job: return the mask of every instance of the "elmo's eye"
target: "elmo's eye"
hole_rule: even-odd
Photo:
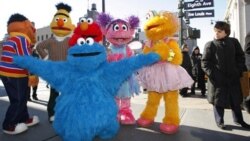
[[[79,23],[87,22],[87,19],[82,17],[82,18],[79,19]]]
[[[94,43],[94,39],[90,37],[89,36],[86,40],[86,44],[91,45],[95,44]]]
[[[119,25],[117,24],[116,23],[113,27],[114,32],[115,31],[118,31],[119,29]]]
[[[87,20],[88,24],[92,24],[93,23],[93,19],[92,18],[88,18]]]
[[[81,46],[85,44],[86,42],[84,38],[80,38],[77,40],[77,44]]]

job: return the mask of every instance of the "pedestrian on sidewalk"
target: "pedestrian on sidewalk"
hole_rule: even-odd
[[[32,23],[24,16],[18,13],[11,15],[7,23],[7,29],[9,37],[3,44],[1,59],[0,64],[0,71],[1,79],[5,88],[10,104],[7,110],[2,126],[4,133],[9,134],[18,134],[23,132],[27,130],[27,126],[31,126],[39,123],[39,118],[36,116],[30,117],[28,111],[27,102],[28,80],[28,71],[14,64],[12,60],[12,56],[22,56],[31,54],[31,44],[35,43],[36,38],[35,37],[35,32],[36,30]]]
[[[241,109],[241,105],[243,101],[243,96],[241,91],[240,78],[244,70],[246,72],[245,59],[244,53],[240,44],[238,40],[234,38],[229,37],[230,33],[230,25],[223,21],[217,21],[214,27],[214,31],[215,35],[213,40],[206,43],[203,54],[202,61],[202,66],[204,70],[208,77],[208,100],[213,106],[214,114],[216,123],[219,128],[225,129],[224,120],[224,109],[230,107],[232,110],[234,123],[242,126],[243,128],[250,129],[250,125],[244,121]]]
[[[191,95],[194,95],[195,93],[196,85],[197,83],[197,88],[201,90],[202,97],[203,96],[205,96],[206,90],[205,77],[205,73],[202,69],[201,64],[202,53],[201,55],[200,50],[198,46],[197,46],[195,47],[194,47],[191,55],[192,71],[192,77],[194,81],[194,82],[191,89]]]
[[[182,46],[182,50],[183,60],[181,66],[187,71],[189,75],[193,78],[192,75],[192,66],[191,59],[189,53],[189,46],[188,48],[187,44],[183,44]],[[182,97],[186,97],[190,95],[188,95],[188,89],[190,88],[186,87],[181,89],[180,90],[180,94]]]
[[[28,96],[28,101],[32,101],[31,98],[31,90],[32,92],[32,96],[33,100],[38,100],[37,93],[38,85],[39,81],[39,77],[38,76],[31,73],[30,75],[29,73],[28,86],[28,94],[27,92]],[[39,56],[35,48],[35,46],[32,46],[32,56],[36,58],[39,58]]]

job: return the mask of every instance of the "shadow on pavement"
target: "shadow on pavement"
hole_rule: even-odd
[[[122,126],[117,136],[114,138],[110,140],[104,140],[107,141],[236,141],[234,140],[243,141],[249,141],[249,137],[236,135],[233,134],[210,130],[201,128],[186,126],[181,125],[178,133],[171,135],[164,134],[159,131],[159,127],[160,123],[155,123],[152,127],[148,129],[135,126]],[[101,141],[103,140],[97,138],[93,141]]]
[[[36,115],[39,117],[40,121],[41,122],[37,125],[33,127],[31,127],[24,133],[17,135],[8,135],[3,133],[2,130],[2,123],[4,119],[6,111],[9,105],[9,102],[4,99],[0,99],[0,120],[1,124],[0,129],[0,141],[48,141],[52,138],[57,137],[52,126],[48,121],[48,117],[46,109],[46,106],[40,105],[38,105],[34,103],[29,103],[28,105],[28,109],[30,116]]]
[[[30,101],[30,102],[42,105],[47,106],[48,102],[43,100],[34,100]]]
[[[160,122],[156,122],[148,129],[139,127],[135,125],[133,126],[121,126],[121,127],[118,133],[114,138],[109,140],[104,141],[235,141],[235,140],[240,141],[249,141],[249,137],[237,135],[236,134],[228,133],[200,128],[183,125],[181,125],[178,133],[171,135],[167,135],[160,132],[159,128]],[[46,106],[34,103],[29,103],[29,111],[30,115],[35,115],[39,116],[40,120],[39,125],[32,127],[26,132],[22,134],[13,136],[4,134],[0,131],[0,141],[63,141],[56,134],[51,125],[48,121],[47,116]],[[2,124],[6,110],[8,106],[8,102],[0,98],[0,107],[1,105],[0,114],[0,120]],[[240,128],[235,126],[228,126],[229,130]],[[103,141],[99,138],[95,138],[95,141]]]

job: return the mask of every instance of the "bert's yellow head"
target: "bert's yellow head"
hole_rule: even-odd
[[[56,5],[57,11],[53,18],[51,23],[50,26],[52,32],[57,36],[61,37],[66,36],[72,33],[72,32],[75,28],[75,26],[72,22],[71,18],[69,14],[71,10],[71,7],[69,5],[62,3],[60,3]]]
[[[172,13],[167,11],[162,11],[158,13],[155,11],[149,11],[146,18],[147,18],[146,24],[144,26],[144,30],[146,35],[149,39],[154,41],[158,40],[163,39],[166,37],[170,37],[174,35],[178,30],[178,28],[179,26],[177,17]]]

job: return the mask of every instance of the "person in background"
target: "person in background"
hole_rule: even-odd
[[[240,78],[242,74],[246,70],[244,53],[240,44],[238,40],[234,38],[229,37],[230,33],[230,25],[223,21],[217,21],[214,27],[214,31],[215,35],[213,40],[206,43],[203,54],[202,61],[202,67],[208,77],[208,96],[207,96],[209,103],[213,104],[213,109],[216,123],[219,128],[224,129],[227,127],[224,124],[224,109],[230,107],[232,110],[234,123],[243,127],[243,128],[250,129],[250,125],[245,122],[242,115],[241,106],[243,99],[240,82]]]
[[[14,13],[16,14],[11,15],[7,23],[7,31],[9,35],[7,39],[3,44],[2,53],[0,63],[0,73],[2,81],[9,99],[10,104],[5,115],[5,118],[2,125],[3,131],[4,133],[13,135],[21,133],[27,130],[29,125],[30,127],[39,123],[39,118],[36,116],[30,117],[28,111],[27,102],[28,80],[28,71],[18,66],[13,63],[13,56],[22,56],[31,54],[31,45],[36,42],[35,34],[36,30],[32,23],[23,15],[18,13]]]
[[[56,5],[57,11],[54,16],[50,24],[50,27],[53,34],[53,37],[52,37],[37,44],[37,50],[42,59],[47,59],[53,61],[65,61],[67,56],[67,51],[69,47],[69,40],[75,27],[75,25],[73,24],[70,16],[71,8],[68,4],[60,3]],[[57,91],[52,87],[50,87],[50,95],[47,107],[49,123],[54,121],[54,112],[55,114],[54,108],[56,104],[56,99],[59,95],[59,92]]]
[[[250,70],[250,33],[248,33],[245,39],[245,47],[244,48],[246,60],[246,65],[248,70]]]
[[[30,73],[29,78],[28,87],[29,85],[28,92],[28,101],[32,101],[31,98],[30,94],[31,92],[32,89],[32,96],[33,100],[38,100],[37,96],[37,92],[39,80],[39,77],[37,75],[31,74]],[[36,58],[39,58],[39,56],[35,48],[33,46],[32,51],[33,49],[32,54],[32,56]]]
[[[192,68],[191,59],[189,53],[189,49],[187,45],[188,44],[184,44],[183,43],[182,48],[183,61],[181,65],[188,73],[192,78]],[[188,96],[188,92],[187,94],[189,88],[185,87],[187,88],[180,89],[180,94],[182,97],[186,97]]]
[[[202,96],[205,96],[206,90],[205,77],[205,73],[202,69],[201,64],[202,53],[201,55],[200,50],[198,46],[197,46],[195,47],[194,47],[191,55],[192,71],[192,75],[194,80],[194,84],[192,86],[191,91],[191,95],[194,95],[195,93],[196,83],[198,87],[201,91]]]

